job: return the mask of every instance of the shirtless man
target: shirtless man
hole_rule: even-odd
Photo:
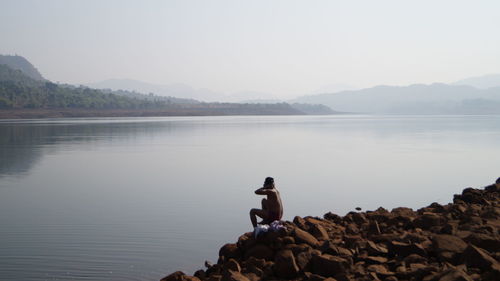
[[[260,188],[255,191],[255,194],[260,195],[266,195],[267,199],[262,199],[262,209],[257,209],[255,208],[250,210],[250,216],[253,227],[257,227],[257,220],[256,216],[262,218],[261,224],[269,224],[276,220],[281,220],[283,213],[283,208],[279,192],[275,187],[273,178],[267,177],[265,180],[263,187]]]

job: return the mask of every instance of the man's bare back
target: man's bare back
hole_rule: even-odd
[[[263,219],[262,220],[261,224],[269,224],[276,220],[281,220],[283,213],[283,208],[281,199],[279,191],[275,187],[273,178],[268,177],[265,181],[264,186],[256,190],[254,194],[261,195],[265,195],[268,197],[262,200],[262,209],[250,209],[250,216],[252,224],[255,228],[257,225],[257,216]]]

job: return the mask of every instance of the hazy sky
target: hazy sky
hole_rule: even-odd
[[[450,82],[467,77],[500,72],[500,1],[421,1],[344,1],[200,0],[161,1],[49,0],[42,1],[0,0],[0,54],[20,54],[32,62],[47,79],[68,83],[87,83],[113,78],[127,78],[162,84],[184,83],[196,88],[206,88],[227,93],[242,91],[268,92],[280,96],[292,96],[312,93],[329,85],[346,84],[358,87],[366,87],[379,84],[400,85],[415,83]]]

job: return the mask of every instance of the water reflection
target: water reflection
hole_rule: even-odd
[[[497,140],[491,137],[500,131],[500,116],[324,116],[320,117],[316,116],[280,116],[266,117],[258,116],[256,117],[225,117],[139,118],[59,119],[15,121],[0,121],[0,177],[26,175],[41,159],[45,154],[55,153],[59,150],[72,145],[77,146],[89,147],[97,142],[112,143],[118,141],[125,141],[140,138],[153,138],[164,135],[181,133],[195,130],[224,128],[228,129],[266,129],[270,131],[281,128],[297,128],[301,130],[322,134],[329,134],[333,131],[352,135],[367,136],[379,138],[399,138],[404,135],[414,138],[440,135],[444,138],[451,139],[455,137],[467,138],[466,131],[477,140],[478,134],[485,136],[481,141],[488,145],[495,145]]]

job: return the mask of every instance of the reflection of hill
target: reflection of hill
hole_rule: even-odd
[[[123,123],[95,121],[84,120],[87,123],[66,122],[62,121],[53,123],[28,123],[24,122],[6,123],[0,122],[0,177],[10,175],[21,175],[29,172],[33,167],[46,153],[61,149],[68,146],[76,144],[89,144],[99,141],[117,141],[124,138],[145,135],[149,136],[167,131],[178,129],[182,130],[183,126],[179,126],[172,122],[127,122]]]

